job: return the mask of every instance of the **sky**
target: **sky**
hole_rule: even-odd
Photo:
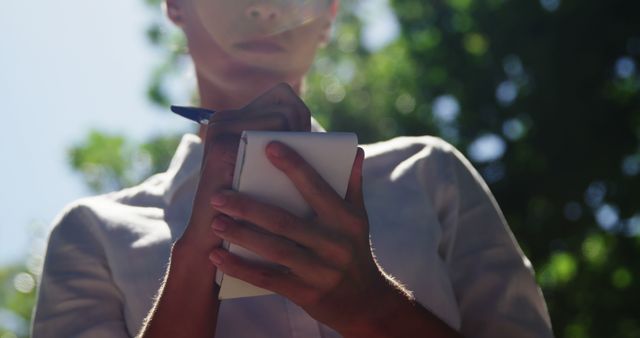
[[[51,223],[65,206],[78,198],[90,195],[78,176],[69,169],[66,153],[71,146],[81,141],[91,128],[123,134],[136,140],[143,140],[151,135],[188,130],[193,127],[189,122],[173,116],[167,110],[150,105],[145,95],[147,82],[154,65],[161,61],[160,54],[151,47],[143,33],[152,15],[141,0],[88,1],[72,0],[62,2],[0,0],[2,7],[0,14],[0,143],[0,228],[0,266],[21,261],[31,250],[42,250]],[[364,4],[361,15],[368,26],[363,36],[363,43],[373,49],[379,49],[396,36],[398,28],[388,9],[387,0],[372,0]]]
[[[46,233],[48,226],[65,205],[80,197],[89,195],[78,176],[70,171],[65,151],[72,145],[82,140],[91,128],[121,133],[139,140],[154,134],[189,129],[189,123],[150,105],[145,96],[146,84],[153,65],[161,61],[145,39],[144,30],[151,15],[140,0],[91,1],[71,0],[62,2],[42,1],[3,1],[0,17],[0,152],[3,159],[0,167],[0,265],[20,260]]]

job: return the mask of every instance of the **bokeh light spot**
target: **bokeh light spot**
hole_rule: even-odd
[[[399,95],[397,99],[396,98],[395,106],[398,111],[403,114],[407,114],[413,112],[415,108],[416,104],[416,101],[414,97],[406,93],[402,93],[404,94]]]
[[[609,231],[613,230],[616,225],[620,219],[619,215],[619,211],[615,207],[608,204],[604,204],[598,208],[595,213],[595,217],[597,222],[599,226],[605,230]]]
[[[582,215],[582,208],[579,203],[573,201],[568,203],[567,203],[564,208],[564,215],[567,220],[573,221],[577,221]]]
[[[473,55],[479,56],[483,55],[487,51],[489,42],[484,36],[478,33],[470,33],[465,36],[464,41],[464,46],[467,51],[468,52]]]
[[[346,92],[344,86],[338,82],[328,85],[325,91],[325,95],[328,101],[332,103],[338,103],[342,101],[345,97],[346,96]]]
[[[515,141],[520,139],[526,134],[526,128],[524,122],[518,118],[513,118],[506,120],[503,124],[503,128],[502,126],[503,133],[508,140]]]
[[[602,182],[598,181],[590,184],[586,191],[584,197],[586,204],[592,207],[596,207],[600,205],[603,201],[606,194],[606,185]]]
[[[453,126],[445,125],[440,127],[440,133],[443,138],[454,143],[458,142],[460,138],[459,132],[459,128]]]
[[[327,75],[322,79],[321,86],[327,100],[332,103],[336,103],[341,102],[345,98],[346,94],[346,90],[340,79],[331,75]]]
[[[497,86],[495,94],[498,101],[502,106],[507,106],[513,103],[517,97],[518,93],[518,86],[512,81],[508,80],[504,81]]]
[[[560,0],[540,0],[540,3],[542,7],[546,10],[550,12],[555,12],[559,7],[561,3]]]
[[[432,108],[435,118],[441,122],[448,123],[452,122],[456,119],[460,112],[460,106],[458,100],[454,96],[450,95],[441,95],[434,100]]]
[[[627,220],[626,225],[626,231],[629,236],[636,236],[640,235],[640,213],[639,213],[634,215],[634,216]]]
[[[573,323],[569,324],[565,327],[564,332],[565,332],[563,337],[578,338],[585,338],[589,337],[588,332],[584,325],[580,323]]]
[[[17,274],[14,278],[13,282],[14,284],[14,288],[18,291],[24,293],[29,293],[34,289],[35,285],[35,281],[33,277],[29,274],[25,272]]]
[[[400,25],[396,16],[388,0],[371,0],[369,1],[358,1],[356,7],[356,14],[363,24],[362,30],[360,34],[360,39],[363,47],[370,51],[375,52],[385,47],[395,40],[400,34]],[[422,8],[420,5],[415,7]]]
[[[452,8],[459,10],[467,10],[470,6],[472,4],[472,0],[449,0],[447,1]]]
[[[626,56],[618,59],[615,64],[615,70],[616,76],[622,79],[627,79],[631,77],[635,74],[636,70],[636,65],[635,61],[631,58]]]
[[[544,266],[540,274],[540,283],[544,286],[552,287],[558,285],[565,284],[573,279],[577,270],[577,264],[575,258],[569,252],[559,252],[552,255],[549,262]]]
[[[338,36],[337,41],[337,45],[339,50],[345,53],[351,53],[355,51],[358,45],[358,41],[354,33],[350,31],[345,31]]]
[[[640,155],[632,155],[624,158],[622,164],[622,171],[624,175],[629,176],[635,176],[639,174],[640,172]]]
[[[619,289],[624,289],[631,285],[633,278],[631,272],[626,268],[622,267],[616,269],[613,273],[611,277],[611,281],[613,286]]]
[[[477,162],[488,162],[496,160],[502,157],[506,149],[506,143],[501,137],[495,134],[486,134],[479,137],[471,143],[468,149],[468,153],[471,159]]]
[[[499,181],[504,178],[506,170],[503,164],[499,162],[495,162],[488,165],[484,168],[482,168],[481,172],[483,177],[487,183],[491,184]]]
[[[519,57],[515,55],[509,55],[504,58],[503,63],[503,68],[506,74],[511,77],[518,77],[524,74],[524,68],[521,61]]]
[[[583,242],[582,247],[582,252],[585,259],[589,262],[596,265],[601,265],[606,262],[607,255],[607,251],[606,242],[604,236],[600,234],[592,234],[587,237]]]

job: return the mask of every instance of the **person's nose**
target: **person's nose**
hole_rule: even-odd
[[[262,1],[251,5],[246,9],[245,13],[248,18],[252,20],[259,21],[275,21],[279,19],[281,15],[281,9],[279,5],[274,3],[271,1]]]

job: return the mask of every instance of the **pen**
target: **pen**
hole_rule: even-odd
[[[196,122],[203,125],[208,125],[211,118],[215,113],[215,111],[203,108],[197,107],[190,107],[178,106],[172,105],[170,110],[179,115]]]

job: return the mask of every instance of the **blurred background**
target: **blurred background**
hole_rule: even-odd
[[[489,184],[522,248],[532,261],[548,305],[557,337],[640,337],[640,113],[640,2],[632,0],[431,0],[342,0],[342,9],[330,45],[321,52],[307,81],[305,99],[316,118],[330,130],[357,130],[363,144],[402,135],[438,135],[463,151]],[[0,117],[0,147],[4,159],[0,170],[0,338],[27,337],[30,318],[49,225],[64,206],[79,197],[116,190],[137,183],[149,175],[165,169],[182,133],[195,130],[193,125],[169,114],[168,104],[193,104],[195,79],[182,35],[163,18],[158,0],[92,2],[70,0],[63,3],[3,0],[0,15]]]

